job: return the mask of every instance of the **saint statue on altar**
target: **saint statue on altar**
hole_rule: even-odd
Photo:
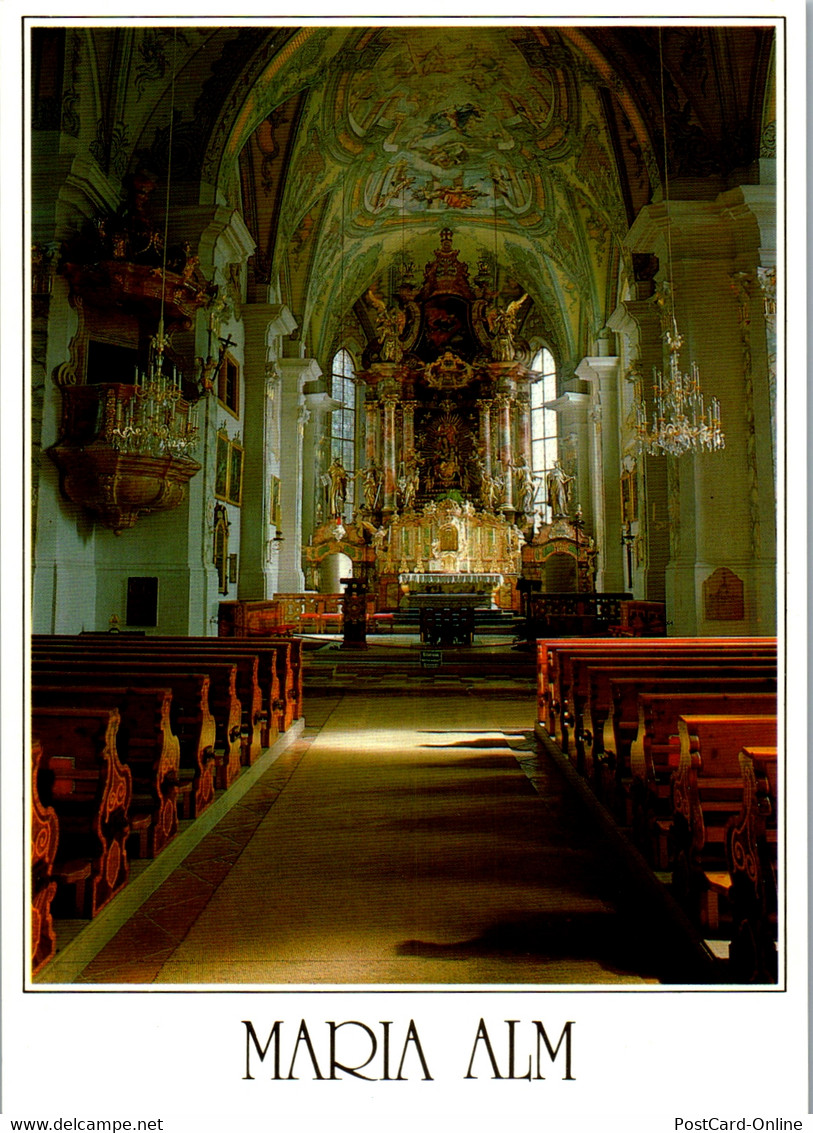
[[[334,457],[327,471],[326,475],[328,490],[329,513],[332,518],[342,514],[347,495],[348,473],[337,457]]]
[[[575,478],[566,474],[558,458],[547,475],[547,482],[548,502],[551,508],[553,517],[565,517],[569,515],[570,507],[570,486]]]

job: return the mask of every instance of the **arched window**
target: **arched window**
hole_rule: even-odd
[[[553,466],[559,454],[558,447],[558,416],[556,411],[544,408],[545,403],[553,401],[557,398],[557,387],[555,363],[551,352],[543,347],[534,357],[531,368],[535,373],[543,375],[531,385],[531,413],[532,463],[534,475],[544,476]]]
[[[341,407],[331,411],[331,432],[330,457],[340,461],[347,473],[346,519],[351,517],[355,498],[355,436],[356,388],[353,378],[354,365],[351,356],[347,350],[342,348],[334,356],[331,369],[331,395],[334,400],[341,403]]]

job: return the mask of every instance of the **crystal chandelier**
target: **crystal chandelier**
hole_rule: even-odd
[[[672,324],[663,335],[669,351],[668,373],[653,367],[653,408],[650,425],[640,380],[636,382],[635,395],[637,450],[648,454],[680,456],[689,453],[721,451],[725,446],[725,437],[721,425],[720,401],[714,396],[707,405],[700,384],[700,374],[696,363],[691,361],[688,374],[682,371],[679,359],[683,339],[678,330],[674,309],[671,228],[669,193],[662,32],[659,28],[659,46],[664,153],[664,200],[665,204],[669,278],[670,284],[666,290]]]

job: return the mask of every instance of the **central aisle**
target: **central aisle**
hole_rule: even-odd
[[[657,982],[645,939],[618,914],[617,901],[623,884],[557,769],[535,761],[536,790],[516,760],[531,753],[528,700],[404,696],[387,700],[356,695],[308,703],[310,728],[200,846],[215,853],[217,841],[271,783],[273,800],[238,859],[154,979],[175,984],[313,984],[580,983]]]

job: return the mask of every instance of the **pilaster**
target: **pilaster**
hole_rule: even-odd
[[[590,450],[591,468],[590,483],[593,529],[598,551],[596,585],[597,591],[618,592],[625,589],[621,536],[622,532],[620,481],[619,410],[618,406],[620,361],[617,357],[586,357],[575,369],[576,376],[591,385],[589,417],[591,425]]]
[[[276,564],[269,561],[267,547],[276,530],[272,531],[270,490],[272,476],[279,476],[279,393],[281,378],[279,359],[281,352],[280,339],[295,330],[296,322],[287,307],[270,303],[253,303],[242,306],[244,330],[244,431],[245,445],[243,497],[240,519],[240,560],[238,598],[256,600],[269,598],[276,588]]]
[[[302,569],[302,495],[303,473],[303,441],[308,413],[303,390],[307,381],[317,381],[322,371],[314,359],[297,358],[284,358],[278,361],[281,376],[280,437],[279,449],[281,517],[285,536],[279,555],[277,591],[298,593],[304,589],[304,575]]]
[[[683,370],[696,361],[706,402],[713,396],[719,397],[726,444],[721,452],[689,454],[668,460],[670,562],[667,571],[667,615],[673,634],[728,635],[775,633],[776,585],[775,509],[767,339],[763,305],[755,300],[756,272],[770,240],[770,185],[755,196],[737,188],[707,202],[673,202],[645,207],[627,237],[632,251],[656,253],[661,264],[660,279],[668,280],[671,257],[671,286],[678,329],[684,337],[681,360]],[[717,616],[719,605],[708,600],[708,582],[719,568],[730,570],[743,585],[743,602],[724,618]]]

